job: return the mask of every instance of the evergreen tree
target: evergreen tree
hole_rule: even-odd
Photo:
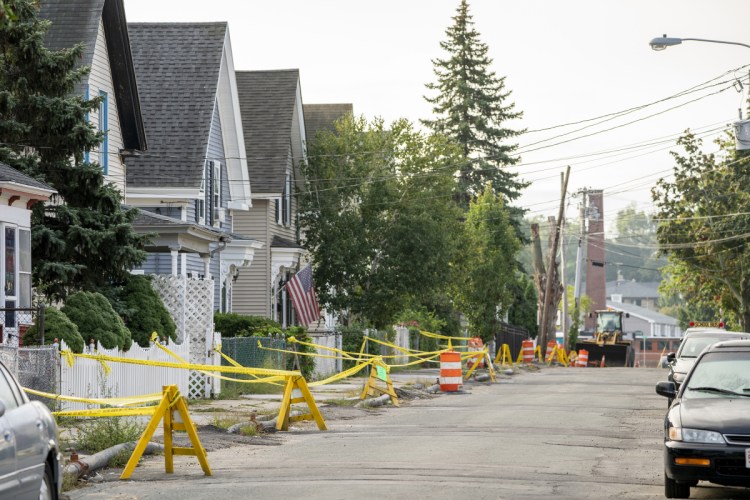
[[[60,299],[77,290],[90,290],[125,277],[129,269],[143,262],[146,255],[143,249],[148,237],[135,234],[131,226],[138,210],[122,210],[123,196],[114,185],[106,183],[101,166],[84,160],[84,151],[97,149],[104,138],[87,120],[88,114],[98,108],[99,98],[87,100],[75,93],[75,87],[88,72],[88,68],[77,66],[84,49],[82,45],[55,53],[44,46],[44,38],[50,22],[39,19],[37,3],[27,0],[5,0],[15,15],[12,23],[0,24],[0,160],[52,186],[59,193],[52,203],[35,205],[32,216],[33,283],[50,298]]]
[[[465,160],[458,169],[459,187],[459,203],[467,209],[470,199],[483,191],[485,185],[490,181],[496,193],[502,193],[507,204],[518,198],[520,191],[529,184],[518,179],[517,173],[507,171],[504,167],[517,163],[519,158],[513,155],[518,145],[505,143],[523,132],[503,127],[503,122],[521,117],[523,113],[514,111],[514,103],[505,103],[511,92],[505,89],[505,77],[500,78],[489,68],[493,61],[488,56],[488,47],[480,39],[469,12],[468,0],[461,0],[452,26],[446,30],[447,40],[439,44],[448,54],[448,58],[432,60],[438,83],[429,83],[425,87],[437,92],[437,96],[424,98],[433,105],[434,120],[421,120],[425,126],[452,139],[460,145]],[[511,210],[514,216],[519,216],[519,210]]]

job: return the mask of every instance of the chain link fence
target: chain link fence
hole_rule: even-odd
[[[286,340],[282,337],[270,337],[235,337],[222,339],[221,349],[224,354],[236,361],[243,366],[248,367],[272,369],[286,369],[289,354],[261,349],[258,345],[259,341],[263,347],[268,348],[286,350],[287,346]],[[227,366],[231,365],[226,360],[222,358],[222,365]]]
[[[43,305],[38,308],[0,308],[0,344],[15,346],[20,346],[24,335],[31,326],[37,325],[37,343],[42,344],[44,340],[44,307]]]
[[[61,369],[59,351],[54,347],[24,347],[0,346],[0,360],[18,380],[22,387],[53,394],[60,394],[60,381]],[[54,409],[55,404],[53,400],[28,394],[30,400],[38,400]]]

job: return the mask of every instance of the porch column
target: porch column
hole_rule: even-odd
[[[210,254],[201,254],[201,257],[203,261],[204,265],[204,279],[209,279],[211,278],[210,271]]]
[[[181,247],[169,247],[171,256],[171,274],[176,277],[178,270],[178,263],[179,251]]]

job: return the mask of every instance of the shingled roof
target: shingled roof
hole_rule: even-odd
[[[350,103],[332,103],[330,104],[307,104],[303,105],[304,113],[305,127],[308,145],[313,140],[318,132],[324,130],[335,132],[334,122],[348,114],[353,114],[353,105]]]
[[[99,21],[103,22],[113,81],[116,90],[115,97],[122,128],[123,144],[125,149],[145,151],[147,147],[146,137],[143,126],[138,90],[132,60],[123,0],[42,0],[39,16],[52,22],[45,39],[45,46],[54,51],[71,48],[80,43],[85,44],[81,64],[91,68],[99,27]],[[85,94],[86,81],[77,83],[76,92],[81,95]]]
[[[248,166],[250,181],[254,192],[265,193],[282,193],[290,152],[290,145],[293,123],[293,118],[299,79],[299,69],[287,69],[285,70],[251,71],[237,71],[236,76],[245,142],[248,154]]]
[[[54,192],[54,189],[47,185],[29,176],[2,162],[0,162],[0,183],[7,183],[16,184],[29,187],[47,190]]]
[[[135,187],[175,187],[200,188],[201,181],[218,84],[227,27],[225,22],[211,23],[129,23],[131,45],[141,98],[145,125],[150,144],[149,152],[143,156],[127,158],[127,185]]]

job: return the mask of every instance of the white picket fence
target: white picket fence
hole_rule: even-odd
[[[61,395],[89,398],[105,398],[135,396],[161,392],[164,385],[177,385],[181,393],[187,395],[189,387],[189,370],[114,362],[105,362],[111,371],[107,374],[102,364],[98,360],[75,357],[73,367],[69,366],[63,357],[61,364]],[[95,353],[136,360],[179,362],[157,347],[143,348],[134,343],[128,351],[124,352],[116,348],[106,349],[97,344]],[[189,360],[189,343],[175,344],[168,342],[167,348],[185,360]],[[83,403],[62,402],[61,409],[82,409],[88,406]],[[63,341],[60,346],[62,350],[69,349]]]
[[[315,367],[313,373],[313,378],[317,380],[321,380],[342,371],[342,360],[339,358],[315,357]],[[323,334],[309,333],[313,343],[330,348],[338,349],[342,349],[342,334]],[[316,348],[316,352],[323,356],[340,356],[334,351],[330,351],[326,349]]]

